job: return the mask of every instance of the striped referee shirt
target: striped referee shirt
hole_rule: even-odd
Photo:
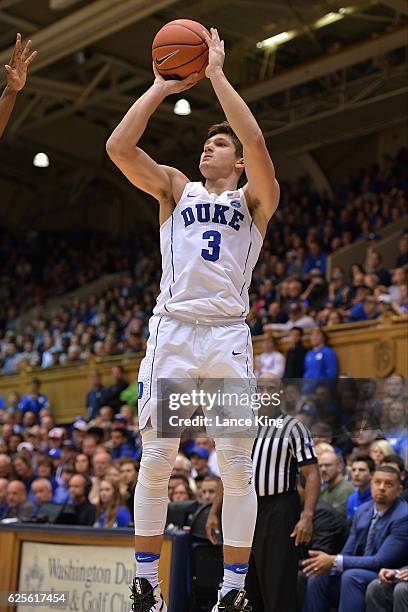
[[[253,447],[252,456],[256,492],[259,497],[268,496],[296,490],[299,467],[309,464],[318,463],[311,435],[307,427],[295,417],[288,415],[281,415],[282,427],[266,426],[260,427]]]

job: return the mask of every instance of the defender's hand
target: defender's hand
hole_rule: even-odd
[[[162,89],[165,96],[172,95],[170,94],[180,93],[193,87],[197,82],[198,73],[193,73],[186,78],[181,80],[175,80],[173,79],[167,80],[162,77],[158,71],[154,63],[153,64],[153,70],[155,77],[154,84],[159,85]]]
[[[206,69],[206,77],[211,79],[213,76],[221,71],[223,67],[225,58],[224,41],[220,39],[217,29],[212,28],[210,29],[211,35],[210,37],[203,29],[203,35],[207,44],[209,48],[209,61],[208,65]]]
[[[9,65],[4,65],[7,72],[7,82],[8,88],[12,91],[18,92],[25,86],[27,75],[28,67],[38,54],[37,50],[30,54],[32,43],[30,39],[22,52],[21,53],[22,42],[20,33],[18,32],[15,46]]]

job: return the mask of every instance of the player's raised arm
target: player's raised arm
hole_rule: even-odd
[[[247,193],[254,208],[260,208],[266,221],[268,221],[277,208],[279,200],[279,186],[276,180],[274,166],[271,159],[261,130],[255,118],[247,105],[228,81],[223,71],[223,66],[225,57],[224,48],[224,42],[220,40],[217,29],[211,28],[211,37],[203,30],[203,34],[209,47],[209,64],[206,70],[206,75],[210,80],[227,119],[243,146],[245,169],[248,180]]]
[[[135,102],[108,139],[106,147],[108,155],[125,176],[138,188],[155,197],[160,201],[172,195],[172,178],[179,176],[187,181],[183,174],[177,170],[158,164],[137,145],[146,128],[148,121],[160,104],[168,95],[181,92],[192,87],[196,82],[196,74],[192,74],[187,78],[180,81],[172,80],[164,80],[153,66],[155,77],[153,85]]]
[[[26,83],[28,67],[37,55],[37,51],[30,53],[32,44],[30,39],[22,52],[22,47],[21,34],[17,33],[15,48],[9,63],[5,67],[7,74],[7,85],[0,99],[0,137],[2,136],[13,110],[18,92],[23,89]]]

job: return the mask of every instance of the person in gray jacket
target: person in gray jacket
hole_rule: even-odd
[[[398,570],[392,569],[382,568],[378,575],[378,579],[372,581],[368,586],[366,593],[366,612],[406,612],[408,609],[408,565]]]

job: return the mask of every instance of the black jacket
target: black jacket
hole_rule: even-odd
[[[303,377],[305,356],[307,351],[302,342],[301,341],[296,343],[293,347],[289,349],[286,359],[284,375],[284,379],[299,379]]]

